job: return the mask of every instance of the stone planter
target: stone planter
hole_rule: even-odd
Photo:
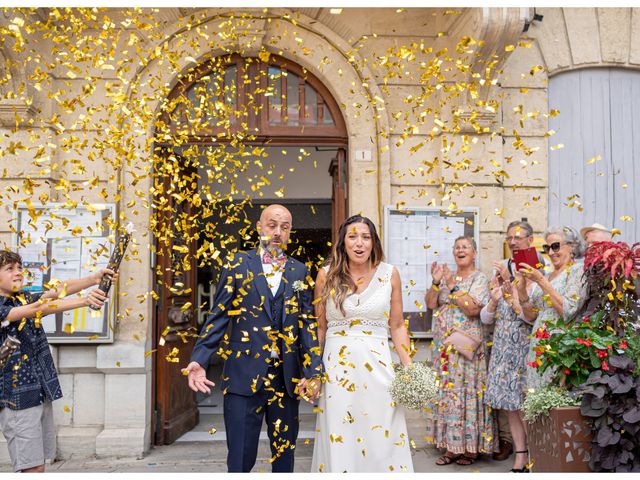
[[[542,472],[590,472],[589,463],[592,437],[590,420],[581,416],[579,407],[563,407],[552,409],[548,416],[542,416],[528,426],[528,441],[530,454],[533,464],[532,471],[537,473]]]

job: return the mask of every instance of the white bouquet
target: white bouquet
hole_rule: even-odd
[[[418,362],[405,366],[401,366],[396,369],[394,378],[388,390],[396,404],[412,410],[420,410],[427,407],[435,401],[437,395],[438,387],[436,372],[431,368],[422,362]]]

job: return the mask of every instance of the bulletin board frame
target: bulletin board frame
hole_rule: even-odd
[[[54,279],[61,280],[83,277],[106,265],[113,249],[117,226],[116,205],[112,203],[69,206],[63,203],[27,204],[23,202],[17,204],[12,220],[12,249],[21,255],[26,272],[24,290],[34,293],[42,292],[46,283]],[[42,317],[42,324],[50,344],[69,344],[114,343],[115,311],[114,303],[118,286],[114,284],[102,309],[96,312],[88,307]],[[30,211],[35,211],[36,215],[30,215]]]
[[[395,266],[400,274],[402,285],[404,318],[409,320],[409,328],[414,338],[433,338],[432,323],[433,311],[426,308],[424,297],[431,284],[431,261],[446,263],[455,271],[452,251],[455,238],[462,235],[474,237],[478,248],[476,266],[480,265],[479,207],[465,207],[452,211],[437,207],[414,207],[398,208],[387,204],[384,208],[384,245],[387,262]]]

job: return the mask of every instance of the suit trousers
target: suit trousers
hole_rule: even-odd
[[[265,415],[272,456],[272,472],[293,472],[294,464],[294,452],[299,426],[299,400],[288,395],[284,382],[282,365],[268,367],[267,380],[260,390],[250,396],[245,396],[229,393],[224,394],[224,417],[227,439],[228,453],[227,462],[228,472],[250,472],[256,462],[260,433]]]

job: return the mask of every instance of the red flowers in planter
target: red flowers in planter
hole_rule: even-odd
[[[538,328],[538,329],[535,334],[535,338],[540,339],[549,339],[550,335],[546,328],[546,325],[543,326]]]
[[[592,344],[592,342],[590,338],[588,338],[585,340],[581,339],[583,338],[578,337],[576,340],[577,343],[582,344],[587,347],[591,346]]]

